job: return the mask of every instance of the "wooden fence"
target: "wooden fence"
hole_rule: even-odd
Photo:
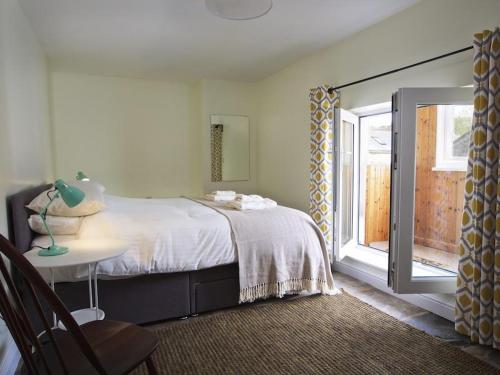
[[[390,165],[376,164],[372,165],[367,165],[366,172],[365,207],[365,244],[369,244],[373,242],[384,241],[388,241],[389,237],[390,193]]]

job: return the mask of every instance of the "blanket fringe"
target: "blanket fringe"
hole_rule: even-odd
[[[265,299],[271,297],[277,297],[281,298],[287,294],[296,294],[302,292],[319,292],[322,294],[336,294],[337,289],[329,286],[326,280],[312,279],[291,279],[289,280],[271,283],[265,283],[250,287],[245,288],[240,290],[239,303],[252,302],[258,299]]]

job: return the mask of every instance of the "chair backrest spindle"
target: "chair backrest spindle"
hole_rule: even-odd
[[[26,341],[26,339],[20,328],[19,322],[15,314],[11,304],[8,299],[7,290],[5,289],[5,285],[3,282],[0,286],[0,309],[4,320],[15,341],[25,365],[30,372],[30,373],[37,374],[39,373],[31,355],[31,349],[29,345]]]
[[[27,370],[34,374],[41,374],[63,373],[67,375],[68,371],[57,340],[41,305],[41,300],[52,310],[64,325],[67,331],[90,363],[100,375],[107,373],[86,338],[73,317],[58,297],[52,290],[31,263],[4,237],[0,234],[0,253],[8,259],[12,267],[22,276],[23,288],[18,284],[14,283],[4,260],[0,258],[0,273],[3,277],[3,281],[0,286],[0,311],[18,347]],[[45,330],[44,335],[37,335],[34,327],[30,318],[34,314],[40,319]],[[46,357],[47,345],[51,345],[51,350],[56,356]],[[34,305],[31,310],[26,307],[28,296]],[[49,339],[41,343],[41,337],[45,336]],[[57,371],[53,366],[58,366]]]
[[[2,257],[0,257],[0,269],[6,285],[10,293],[10,299],[12,302],[14,314],[16,314],[20,327],[20,331],[24,334],[29,345],[34,348],[35,351],[42,352],[41,346],[37,336],[33,327],[30,323],[26,310],[19,293],[10,275]],[[46,370],[49,371],[49,367],[45,357],[42,354],[41,359]]]

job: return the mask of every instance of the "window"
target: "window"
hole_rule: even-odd
[[[389,273],[390,284],[397,293],[448,293],[454,290],[459,255],[460,227],[464,200],[465,172],[472,121],[472,88],[407,88],[398,90],[391,109],[391,103],[356,109],[351,112],[341,109],[335,110],[334,169],[335,244],[334,249],[335,261],[350,266],[358,262]]]
[[[341,179],[342,183],[341,190],[342,207],[341,218],[342,223],[341,226],[342,230],[340,234],[341,244],[343,246],[353,239],[353,195],[354,161],[353,149],[354,147],[354,124],[348,122],[343,119],[341,126],[341,149],[340,153],[341,163]]]
[[[392,178],[391,195],[391,224],[389,261],[390,267],[389,282],[396,293],[454,293],[456,288],[456,277],[465,185],[465,172],[472,121],[472,107],[473,93],[471,88],[402,88],[394,95],[393,122]]]
[[[335,229],[334,234],[334,252],[336,260],[341,260],[357,242],[358,221],[356,215],[358,208],[358,182],[359,172],[357,160],[357,155],[359,151],[358,143],[359,135],[358,128],[359,122],[357,116],[342,109],[336,109],[335,114],[336,119],[335,123],[339,124],[334,130],[335,149],[334,162],[334,184],[335,188],[334,199],[334,208],[335,212],[334,225]]]
[[[466,171],[467,167],[467,155],[469,144],[473,113],[473,105],[437,105],[436,147],[436,151],[434,171]]]

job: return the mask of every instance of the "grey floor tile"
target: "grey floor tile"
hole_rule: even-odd
[[[433,336],[438,337],[450,342],[467,344],[468,340],[466,337],[457,333],[454,328],[454,324],[448,320],[429,312],[424,312],[426,313],[410,317],[402,320],[408,324]]]

